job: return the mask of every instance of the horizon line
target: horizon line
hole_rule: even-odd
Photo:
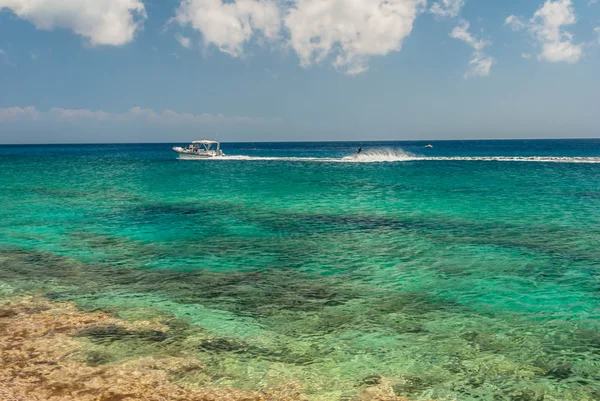
[[[533,141],[562,140],[599,140],[600,137],[579,137],[575,138],[553,137],[547,138],[480,138],[458,139],[405,139],[359,140],[303,140],[281,141],[266,141],[262,140],[254,141],[217,141],[223,144],[250,143],[358,143],[381,142],[446,142],[469,141]],[[29,146],[52,145],[131,145],[154,144],[164,144],[191,143],[191,139],[184,141],[162,142],[64,142],[42,143],[0,143],[0,146]]]

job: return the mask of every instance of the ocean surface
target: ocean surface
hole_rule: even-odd
[[[165,315],[177,320],[184,328],[168,347],[164,342],[116,348],[93,362],[107,364],[141,354],[156,355],[178,349],[201,360],[207,368],[191,385],[209,385],[253,390],[293,382],[302,384],[310,400],[351,400],[363,385],[388,380],[397,395],[417,400],[583,401],[600,400],[600,140],[438,141],[428,150],[427,142],[327,143],[223,143],[227,157],[220,160],[179,161],[170,144],[0,146],[0,297],[37,292],[53,300],[74,302],[84,310],[106,310],[124,319],[145,319]],[[363,154],[355,155],[358,145],[364,146]]]

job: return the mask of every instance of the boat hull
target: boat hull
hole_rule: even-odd
[[[196,152],[190,151],[180,147],[176,147],[172,150],[179,154],[179,159],[209,159],[217,157],[221,157],[225,155],[220,151],[216,151],[200,152]]]

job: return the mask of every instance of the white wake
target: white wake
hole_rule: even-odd
[[[192,160],[230,161],[234,160],[241,161],[275,161],[308,162],[349,163],[385,163],[415,161],[485,161],[508,162],[533,162],[556,163],[600,163],[600,157],[574,157],[552,156],[431,156],[417,155],[403,150],[399,148],[378,148],[367,150],[360,153],[338,158],[309,157],[261,156],[231,155],[204,159],[181,157],[179,159]]]
[[[348,163],[371,163],[396,162],[418,160],[421,158],[416,155],[401,149],[379,148],[380,149],[375,149],[364,151],[359,154],[356,154],[344,157],[340,159],[336,159],[336,161]]]

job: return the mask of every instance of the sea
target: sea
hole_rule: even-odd
[[[222,143],[226,157],[207,160],[180,160],[170,144],[37,145],[0,146],[0,297],[37,293],[51,300],[73,302],[84,311],[107,311],[125,320],[147,319],[168,314],[187,328],[169,344],[202,361],[206,370],[190,384],[254,390],[290,382],[301,384],[309,400],[351,400],[365,384],[387,381],[397,395],[414,400],[565,401],[600,401],[600,139],[581,140],[532,140],[270,143]],[[96,363],[111,363],[138,355],[162,355],[167,345],[157,342],[139,347],[119,347]]]

